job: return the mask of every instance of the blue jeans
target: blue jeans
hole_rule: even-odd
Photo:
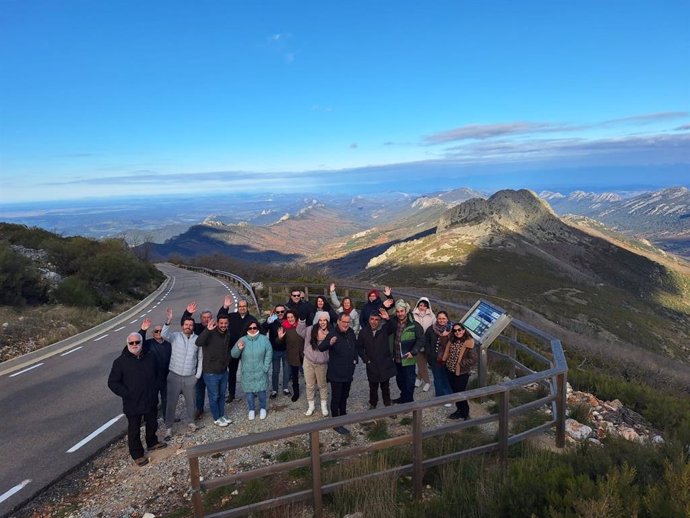
[[[290,369],[288,363],[286,351],[275,351],[274,349],[272,360],[272,390],[277,392],[279,388],[279,380],[281,365],[282,363],[283,379],[282,389],[287,389],[290,376]]]
[[[195,387],[195,409],[199,412],[203,412],[204,408],[204,401],[206,393],[206,385],[202,374],[202,377],[197,380]]]
[[[400,363],[396,363],[396,381],[401,393],[400,398],[402,403],[412,402],[414,400],[413,396],[416,376],[415,370],[415,364],[404,366]]]
[[[448,374],[448,371],[444,365],[440,365],[435,361],[430,364],[430,366],[433,376],[434,387],[436,396],[442,396],[451,394],[453,392],[451,388]]]
[[[226,392],[228,380],[228,372],[226,370],[223,374],[205,373],[204,372],[203,377],[208,393],[209,405],[214,421],[225,415],[224,414],[224,409]]]
[[[247,403],[248,410],[253,411],[255,410],[255,396],[258,395],[260,408],[266,410],[267,410],[267,393],[264,389],[264,391],[254,392],[248,392],[245,394]]]

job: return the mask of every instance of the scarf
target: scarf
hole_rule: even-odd
[[[298,324],[297,320],[294,324],[290,324],[287,319],[286,319],[282,321],[281,326],[286,330],[292,329],[296,329]]]
[[[446,330],[447,323],[446,325],[441,325],[437,322],[436,321],[433,325],[433,330],[436,335],[442,335]]]

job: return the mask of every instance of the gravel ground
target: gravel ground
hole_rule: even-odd
[[[191,495],[188,460],[185,454],[187,447],[307,422],[316,419],[328,419],[321,416],[319,408],[311,418],[304,415],[307,406],[303,379],[301,379],[301,398],[295,403],[281,393],[276,399],[269,399],[268,417],[264,420],[248,421],[245,401],[241,399],[226,405],[226,416],[234,422],[225,428],[216,427],[207,411],[202,421],[203,428],[195,432],[186,432],[186,426],[178,423],[168,448],[151,452],[149,465],[136,467],[130,458],[124,438],[111,445],[90,461],[35,498],[12,516],[22,517],[141,517],[146,513],[161,515],[189,505]],[[244,470],[269,463],[279,453],[286,449],[286,443],[267,443],[201,459],[201,474],[207,478]],[[350,436],[342,436],[331,430],[322,431],[321,438],[325,451],[334,451],[344,446],[366,443],[366,434],[362,425],[353,425]],[[364,366],[358,364],[348,404],[348,414],[368,410],[368,388]],[[455,409],[440,407],[424,412],[425,429],[447,421],[447,415]],[[395,419],[389,419],[389,434],[394,435],[409,433],[410,425],[400,425],[402,414]],[[433,387],[427,392],[415,388],[415,400],[424,400],[433,397]],[[471,404],[473,416],[485,413],[480,406]],[[392,398],[399,396],[394,378],[391,382]],[[293,440],[294,444],[307,444],[307,436]],[[178,416],[183,413],[178,406]],[[164,434],[161,427],[159,437]]]

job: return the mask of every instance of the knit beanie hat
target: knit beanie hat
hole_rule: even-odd
[[[318,322],[321,318],[325,318],[326,320],[330,322],[330,315],[328,312],[322,311],[317,311],[315,314],[314,323]]]
[[[395,304],[395,308],[396,310],[403,309],[407,312],[409,312],[410,308],[409,304],[403,299],[398,299]]]

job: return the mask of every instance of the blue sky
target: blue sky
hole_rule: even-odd
[[[0,203],[124,195],[159,195],[178,192],[281,190],[416,190],[462,187],[490,190],[506,187],[569,189],[651,188],[690,184],[690,6],[687,1],[451,2],[386,1],[312,2],[263,1],[131,2],[0,0]]]

